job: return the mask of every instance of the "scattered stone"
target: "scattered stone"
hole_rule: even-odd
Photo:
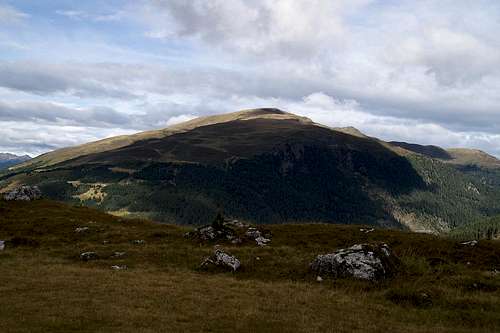
[[[80,254],[80,259],[84,261],[96,260],[100,258],[99,257],[96,252],[85,252]]]
[[[136,245],[141,245],[145,244],[145,241],[143,240],[133,240],[132,243]]]
[[[259,257],[254,258],[258,261],[260,261],[262,259]]]
[[[212,226],[207,226],[197,229],[199,233],[201,239],[206,240],[212,240],[216,239],[218,234],[222,234],[221,233],[216,231]]]
[[[237,243],[240,241],[235,233],[232,228],[225,226],[219,229],[217,229],[210,225],[206,225],[208,226],[203,226],[195,229],[194,231],[186,233],[185,237],[198,239],[203,241],[226,240]]]
[[[317,276],[316,281],[318,282],[322,282],[323,280],[324,279],[320,276]]]
[[[3,241],[0,241],[0,251],[3,251],[5,248],[5,241],[1,240]]]
[[[373,228],[368,229],[362,228],[358,229],[360,230],[360,232],[366,233],[370,233],[376,230]]]
[[[104,245],[109,244],[109,241],[107,240],[105,240],[101,243]]]
[[[76,233],[81,233],[85,232],[89,230],[89,227],[77,227],[75,230]]]
[[[211,266],[223,268],[228,270],[232,270],[234,273],[241,266],[240,261],[236,257],[229,254],[220,249],[216,249],[213,255],[207,258],[202,262],[201,267],[203,268],[207,268]]]
[[[249,227],[245,234],[248,237],[255,239],[259,237],[261,237],[261,232],[255,228],[253,227]]]
[[[260,232],[257,228],[251,227],[249,227],[245,233],[246,238],[254,239],[257,245],[260,246],[266,246],[272,240],[269,238],[267,238],[263,236],[261,230]]]
[[[234,220],[230,221],[224,222],[224,225],[237,228],[247,228],[251,225],[238,221],[240,220]]]
[[[256,238],[255,239],[255,240],[258,246],[267,246],[267,242],[268,244],[271,240],[267,238],[260,236]]]
[[[117,258],[124,257],[126,254],[126,252],[121,252],[115,251],[112,256],[113,258]]]
[[[11,191],[4,194],[4,200],[9,201],[29,201],[36,200],[41,198],[41,192],[37,186],[32,186],[34,187],[24,185],[19,187],[18,187]]]
[[[462,245],[475,246],[479,243],[478,242],[477,240],[471,240],[473,241],[469,241],[460,243]]]
[[[271,241],[270,234],[266,234],[254,227],[250,227],[248,224],[240,222],[236,219],[231,221],[225,221],[222,223],[202,226],[197,228],[190,232],[184,234],[185,237],[202,241],[227,241],[234,245],[243,243],[245,240],[250,241],[255,241],[260,246],[264,246]]]
[[[114,265],[110,267],[114,270],[126,270],[129,268],[125,265]]]
[[[331,276],[335,278],[353,277],[358,279],[371,280],[378,280],[387,278],[393,275],[397,268],[399,261],[392,253],[386,244],[379,245],[361,244],[357,244],[346,249],[340,249],[332,253],[323,255],[318,255],[316,259],[310,264],[310,268],[318,274]]]

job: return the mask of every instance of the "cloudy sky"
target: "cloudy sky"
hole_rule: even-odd
[[[367,134],[387,140],[399,140],[450,147],[476,147],[500,157],[500,1],[494,0],[194,0],[92,0],[80,1],[58,0],[0,0],[0,152],[39,154],[54,149],[115,135],[163,127],[198,116],[258,107],[278,107],[331,126],[355,126]]]

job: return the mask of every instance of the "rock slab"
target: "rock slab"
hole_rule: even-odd
[[[213,267],[217,267],[222,268],[226,270],[230,270],[234,271],[238,270],[241,265],[240,261],[236,257],[229,254],[220,249],[216,249],[213,255],[207,258],[202,262],[201,267],[204,268]]]
[[[329,276],[335,278],[353,278],[372,281],[385,279],[393,275],[396,271],[399,264],[399,260],[392,253],[389,247],[385,244],[380,245],[364,244],[357,244],[347,248],[338,250],[332,253],[323,255],[318,255],[314,261],[310,265],[311,270],[322,276]]]
[[[83,261],[88,261],[95,260],[99,259],[99,256],[94,252],[84,252],[80,254],[80,259]]]

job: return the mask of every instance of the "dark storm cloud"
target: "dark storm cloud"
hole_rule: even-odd
[[[123,79],[128,77],[126,76],[122,77],[123,66],[116,64],[95,64],[89,65],[83,64],[57,64],[34,62],[5,62],[0,64],[0,87],[3,87],[20,91],[42,95],[48,95],[56,93],[66,93],[82,97],[137,98],[130,90],[123,86]],[[132,70],[132,76],[134,66],[127,66],[126,70]]]

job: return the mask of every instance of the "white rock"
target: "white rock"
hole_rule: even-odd
[[[235,272],[240,266],[240,261],[236,257],[229,254],[220,249],[216,249],[213,255],[207,258],[202,262],[201,267],[207,267],[211,265],[230,269]]]
[[[5,248],[5,241],[1,240],[3,241],[0,241],[0,251],[3,251]]]
[[[317,273],[329,275],[335,278],[350,277],[367,280],[375,280],[388,277],[392,273],[395,268],[396,259],[392,254],[390,250],[386,244],[380,245],[357,244],[345,249],[340,249],[332,253],[323,255],[318,255],[316,259],[310,265],[311,269]]]
[[[318,282],[322,282],[323,280],[324,279],[320,276],[317,276],[316,281]]]
[[[116,257],[122,257],[126,255],[126,252],[121,252],[116,251],[116,253],[115,251],[112,257],[118,258]]]
[[[114,270],[126,270],[129,268],[125,265],[114,265],[110,267]]]
[[[469,241],[460,243],[462,245],[476,246],[478,243],[478,241],[476,240],[471,240],[473,241]]]
[[[85,232],[89,230],[89,227],[77,227],[75,230],[76,233],[80,233]]]
[[[256,238],[261,237],[261,232],[255,228],[251,227],[246,231],[245,235],[254,239],[258,239]]]
[[[84,261],[96,260],[100,257],[94,252],[85,252],[80,254],[80,259]]]
[[[263,236],[258,236],[260,237],[255,238],[255,240],[258,246],[265,246],[272,240],[262,237]]]

